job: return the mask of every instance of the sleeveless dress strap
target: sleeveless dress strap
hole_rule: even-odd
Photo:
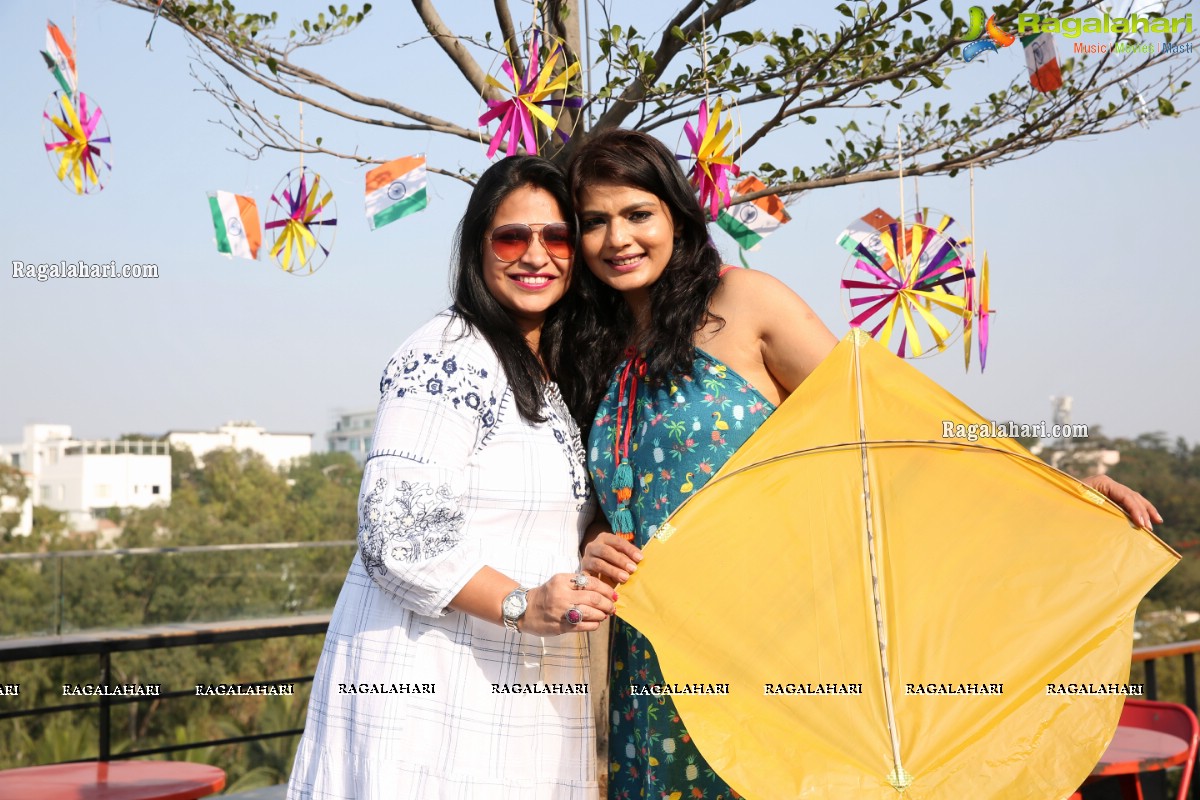
[[[724,276],[728,272],[733,269],[737,269],[736,265],[723,265],[719,271],[718,276],[719,278]]]

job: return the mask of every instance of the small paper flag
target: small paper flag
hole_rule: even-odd
[[[722,209],[716,223],[735,240],[741,249],[752,251],[758,249],[763,238],[772,233],[791,219],[778,195],[768,195],[749,202],[732,204],[729,208]],[[756,176],[747,176],[734,188],[733,197],[763,190],[767,187]]]
[[[256,203],[252,198],[221,191],[209,194],[209,200],[216,236],[218,252],[234,257],[257,259],[258,251],[262,241],[262,232]]]
[[[371,170],[366,175],[366,195],[365,204],[369,227],[373,230],[427,208],[426,175],[426,161],[424,156],[416,155],[393,160]]]
[[[1031,84],[1035,90],[1044,93],[1055,91],[1063,85],[1062,74],[1057,59],[1054,35],[1050,33],[1025,36],[1021,39],[1030,76]]]
[[[63,90],[69,98],[73,98],[77,88],[77,75],[74,51],[59,28],[52,22],[47,20],[46,49],[42,54],[49,68]]]

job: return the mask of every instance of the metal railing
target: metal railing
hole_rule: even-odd
[[[99,627],[94,624],[70,624],[64,599],[65,589],[70,576],[65,574],[67,565],[89,559],[120,559],[128,557],[189,557],[205,554],[293,551],[316,549],[345,548],[352,553],[357,547],[357,541],[352,539],[328,541],[230,544],[163,547],[108,548],[101,549],[21,553],[0,553],[0,565],[26,563],[40,570],[54,585],[47,587],[45,600],[54,605],[46,611],[50,615],[39,629],[6,632],[6,626],[0,620],[0,641],[7,635],[28,635],[32,633],[63,635],[69,628],[84,629]],[[349,555],[339,569],[327,574],[335,597],[344,575],[344,569],[349,563]],[[309,609],[284,606],[276,608],[259,610],[255,617],[262,618],[278,611],[301,613]],[[121,620],[109,620],[102,624],[124,624]],[[80,576],[78,580],[86,580],[87,576]]]
[[[1151,700],[1157,700],[1158,686],[1156,665],[1159,660],[1174,657],[1182,657],[1184,677],[1183,702],[1195,713],[1200,714],[1197,704],[1197,689],[1195,667],[1195,655],[1200,652],[1200,639],[1147,647],[1133,650],[1132,663],[1144,662],[1146,697]]]
[[[145,627],[132,630],[100,631],[27,639],[0,640],[0,664],[25,660],[95,654],[99,659],[99,686],[109,686],[112,654],[119,653],[321,634],[327,631],[330,613],[262,620],[240,620],[215,623],[188,623]],[[178,690],[150,697],[114,697],[102,695],[96,701],[55,705],[0,713],[0,722],[9,719],[80,710],[98,709],[100,714],[98,760],[124,759],[297,735],[303,732],[304,727],[114,753],[111,746],[111,713],[114,706],[151,700],[195,695],[195,690]],[[1184,703],[1196,712],[1195,654],[1200,652],[1200,639],[1138,649],[1133,652],[1132,663],[1144,663],[1147,699],[1158,699],[1156,663],[1164,659],[1182,657],[1184,673]],[[259,682],[252,685],[312,683],[313,675]],[[1189,796],[1197,796],[1194,787]]]
[[[265,620],[241,620],[218,623],[187,623],[146,627],[133,630],[102,631],[27,639],[0,640],[0,664],[25,660],[96,654],[99,660],[99,687],[111,686],[111,658],[113,654],[130,652],[321,634],[327,630],[330,615],[325,613]],[[114,696],[103,694],[94,701],[53,705],[0,713],[0,721],[17,718],[81,710],[99,709],[99,736],[97,760],[104,761],[148,756],[208,747],[298,735],[304,732],[302,728],[113,753],[111,743],[111,713],[114,706],[175,697],[196,696],[195,688],[166,692],[150,696]],[[313,675],[257,682],[252,685],[273,685],[311,683]]]

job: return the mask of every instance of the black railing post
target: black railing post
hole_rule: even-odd
[[[111,652],[106,649],[100,655],[101,688],[105,693],[100,696],[99,705],[99,761],[106,761],[110,760],[111,737],[110,722],[111,701],[107,691],[110,682],[111,666]]]
[[[1146,698],[1150,700],[1157,700],[1156,664],[1154,658],[1144,661]]]
[[[1197,692],[1194,653],[1186,653],[1183,655],[1184,677],[1184,696],[1185,702],[1194,713],[1200,713],[1200,709],[1197,706]]]

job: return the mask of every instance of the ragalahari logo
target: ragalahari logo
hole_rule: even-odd
[[[985,18],[983,7],[972,6],[970,10],[969,23],[967,38],[972,40],[963,49],[962,56],[964,61],[969,62],[982,53],[996,51],[1000,48],[1009,46],[1016,41],[1016,36],[1008,33],[1001,29],[996,23],[994,14]]]

